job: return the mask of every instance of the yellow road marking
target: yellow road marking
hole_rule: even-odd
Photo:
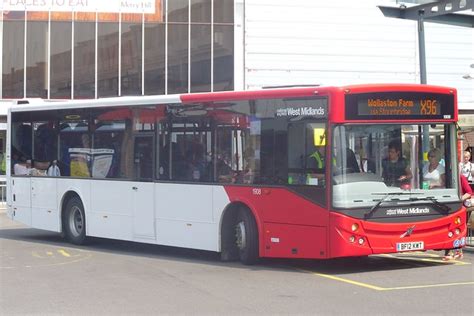
[[[71,255],[64,250],[63,249],[60,249],[56,251],[65,257],[71,257]]]
[[[49,251],[48,251],[45,253],[49,256],[53,256],[53,252]]]
[[[439,287],[453,286],[466,285],[474,285],[474,281],[470,281],[472,282],[464,282],[450,283],[438,284],[424,285],[406,286],[400,287],[384,288],[384,290],[393,290],[412,289],[426,288]]]
[[[367,288],[374,290],[380,291],[384,290],[384,288],[365,283],[351,280],[339,277],[326,274],[310,272],[311,271],[306,271],[315,275],[326,278],[351,284]]]
[[[38,254],[37,252],[33,251],[32,253],[32,257],[33,255],[34,257],[42,259],[43,257]]]
[[[362,282],[352,280],[331,275],[304,270],[302,271],[308,272],[314,275],[334,280],[354,285],[374,290],[379,291],[389,291],[396,290],[415,289],[426,288],[439,287],[456,286],[465,285],[474,285],[474,281],[466,282],[449,283],[439,284],[417,285],[411,286],[391,287],[387,288],[374,285]]]
[[[385,257],[400,260],[420,261],[427,262],[440,263],[444,264],[459,265],[469,265],[472,263],[456,260],[450,260],[444,261],[441,256],[435,255],[431,255],[429,256],[433,258],[437,258],[438,259],[423,258],[417,258],[405,256],[397,256],[389,254],[383,254],[379,255],[376,255],[380,257]]]

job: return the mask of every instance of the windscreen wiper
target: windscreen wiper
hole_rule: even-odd
[[[429,201],[438,208],[442,211],[448,214],[451,209],[449,206],[440,202],[436,199],[433,197],[424,197],[418,198],[416,197],[409,200],[414,201]]]
[[[406,195],[420,194],[422,193],[403,192],[389,192],[387,193],[372,193],[372,195],[384,195],[368,212],[364,214],[364,218],[366,219],[372,215],[375,211],[389,196]]]

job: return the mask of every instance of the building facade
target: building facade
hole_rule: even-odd
[[[133,9],[119,8],[119,12],[64,12],[57,8],[52,11],[3,11],[2,64],[1,98],[6,99],[29,98],[62,99],[77,99],[132,95],[170,94],[175,93],[229,90],[233,90],[234,23],[233,0],[148,0],[136,0],[129,3],[152,3],[154,7],[153,13],[134,13]],[[81,10],[78,5],[71,10]],[[110,4],[121,1],[109,0]]]

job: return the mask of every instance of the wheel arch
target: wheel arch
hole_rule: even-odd
[[[219,229],[219,251],[220,251],[222,260],[229,261],[238,259],[238,257],[234,250],[228,248],[232,248],[233,234],[234,233],[232,229],[233,225],[237,223],[237,215],[239,211],[243,208],[250,212],[254,219],[256,223],[258,235],[259,243],[259,254],[261,254],[261,243],[263,239],[262,233],[262,229],[261,221],[259,217],[255,211],[249,204],[242,201],[233,201],[225,207],[220,220]]]

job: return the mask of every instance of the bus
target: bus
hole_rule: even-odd
[[[299,258],[322,259],[415,251],[440,250],[463,246],[466,241],[466,213],[461,201],[457,165],[457,92],[454,88],[412,84],[367,84],[335,87],[315,86],[157,96],[117,97],[92,100],[30,102],[22,99],[9,109],[7,150],[8,214],[10,218],[34,228],[62,233],[69,242],[82,245],[90,236],[219,252],[222,260],[239,260],[245,264],[253,264],[260,258]],[[398,170],[406,173],[394,179],[392,174]],[[390,163],[399,164],[392,169]]]

